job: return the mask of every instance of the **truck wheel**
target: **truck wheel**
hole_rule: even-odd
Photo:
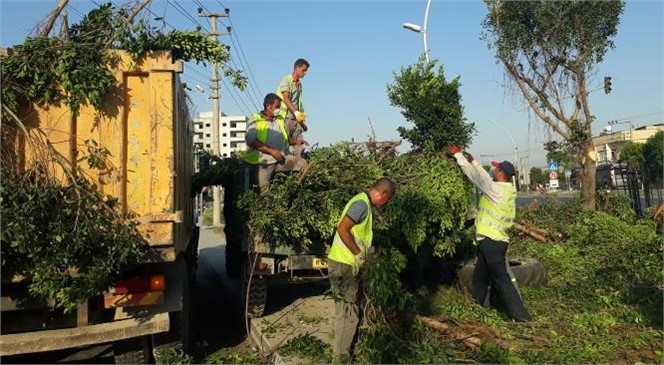
[[[114,342],[113,345],[114,359],[116,364],[147,364],[153,362],[152,353],[152,345],[151,336],[147,335],[139,338],[123,340]]]
[[[523,258],[507,257],[508,261],[519,286],[537,287],[545,285],[547,282],[547,277],[544,265],[536,259],[532,258]],[[472,260],[465,264],[458,272],[458,280],[461,287],[471,290],[472,288],[472,277],[476,262],[476,260]]]
[[[267,278],[263,275],[258,275],[254,274],[251,278],[251,283],[249,283],[250,271],[253,261],[250,262],[249,258],[245,256],[243,260],[241,280],[242,284],[242,312],[244,313],[246,308],[246,314],[251,318],[256,318],[263,317],[267,295]],[[249,291],[249,294],[247,298],[247,291]]]

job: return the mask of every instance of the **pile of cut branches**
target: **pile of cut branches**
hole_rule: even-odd
[[[67,312],[74,310],[87,299],[105,292],[120,275],[146,256],[143,241],[136,229],[138,223],[132,215],[117,209],[117,198],[102,194],[80,168],[72,170],[72,164],[52,149],[39,133],[31,133],[16,119],[3,124],[3,147],[0,168],[2,183],[0,187],[0,199],[2,214],[1,248],[3,281],[15,278],[21,280],[27,279],[30,293],[38,298],[54,301],[55,306]],[[9,137],[18,133],[30,148],[32,161],[29,167],[20,168]],[[107,156],[108,151],[90,142],[87,155],[82,158],[92,168]]]
[[[240,204],[249,214],[248,226],[254,236],[262,236],[266,241],[276,245],[288,245],[298,249],[307,249],[312,243],[321,241],[330,244],[345,204],[356,194],[368,188],[379,178],[385,176],[394,180],[397,185],[397,194],[377,215],[374,222],[375,242],[380,247],[409,245],[414,251],[424,245],[430,245],[438,256],[455,253],[455,247],[459,242],[472,201],[472,189],[454,162],[442,154],[409,154],[389,156],[357,152],[356,146],[345,142],[313,151],[309,157],[310,168],[304,176],[297,174],[281,174],[276,177],[265,194],[246,193],[240,200]]]

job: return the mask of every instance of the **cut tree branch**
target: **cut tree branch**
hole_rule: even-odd
[[[452,327],[447,324],[441,322],[436,320],[429,317],[423,316],[413,312],[405,311],[400,313],[402,317],[409,321],[417,320],[426,326],[440,332],[447,333]],[[473,335],[462,334],[460,333],[454,336],[455,339],[465,343],[463,344],[472,349],[481,345],[481,340]]]
[[[61,12],[67,4],[69,0],[60,0],[60,1],[56,7],[51,13],[47,22],[40,35],[42,37],[48,37],[48,36]]]
[[[526,227],[522,225],[517,223],[513,223],[513,227],[519,231],[528,235],[536,239],[545,243],[549,243],[548,242],[547,238]]]
[[[144,2],[136,9],[134,11],[127,19],[128,24],[129,23],[132,23],[133,19],[152,1],[150,0],[144,0]]]

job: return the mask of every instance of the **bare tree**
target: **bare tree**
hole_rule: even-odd
[[[495,52],[497,62],[503,65],[508,76],[514,83],[538,118],[570,144],[578,152],[578,161],[581,167],[581,196],[585,209],[595,210],[595,183],[596,161],[592,139],[591,126],[595,118],[591,112],[588,99],[593,68],[602,61],[607,51],[615,46],[613,41],[625,4],[621,1],[521,1],[487,0],[488,13],[483,23],[484,37]]]

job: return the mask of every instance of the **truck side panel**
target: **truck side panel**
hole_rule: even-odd
[[[169,52],[156,52],[144,57],[131,71],[125,67],[131,63],[126,54],[119,52],[122,61],[118,69],[113,70],[119,86],[115,94],[109,97],[108,102],[103,111],[99,112],[89,105],[82,105],[79,116],[73,119],[66,106],[33,107],[21,115],[31,133],[39,135],[50,144],[62,160],[67,160],[73,165],[78,164],[103,192],[118,198],[124,209],[134,212],[141,223],[139,230],[149,245],[154,246],[176,245],[176,254],[184,250],[192,227],[193,205],[188,201],[190,178],[193,167],[191,144],[192,125],[186,108],[184,92],[176,74],[181,71],[182,63],[173,63]],[[89,156],[86,140],[92,140],[110,152],[105,164],[101,169],[90,169],[85,161],[77,162],[81,157]],[[40,156],[17,137],[16,162],[18,166],[24,166]],[[66,176],[59,166],[53,165],[54,172],[64,180]]]

